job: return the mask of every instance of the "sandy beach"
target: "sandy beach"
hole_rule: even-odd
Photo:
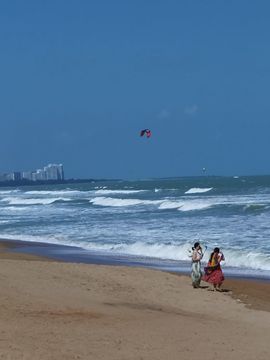
[[[0,248],[1,313],[0,318],[0,359],[113,359],[117,360],[134,359],[222,359],[268,360],[270,351],[269,333],[270,329],[270,283],[245,280],[226,280],[223,293],[208,292],[206,288],[192,289],[189,277],[153,270],[120,266],[93,265],[58,262],[32,255],[12,253],[9,243],[2,242]]]

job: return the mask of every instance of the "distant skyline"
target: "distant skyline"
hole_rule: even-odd
[[[1,154],[0,173],[25,169],[35,169],[44,163],[64,163],[67,178],[123,178],[127,179],[202,175],[204,167],[208,175],[259,175],[270,174],[269,146],[270,120],[270,103],[269,99],[270,67],[269,21],[270,3],[264,0],[258,2],[246,0],[192,0],[188,1],[166,0],[98,0],[46,0],[5,1],[0,1],[0,100],[0,150]],[[152,138],[141,138],[139,134],[143,128],[151,128]]]

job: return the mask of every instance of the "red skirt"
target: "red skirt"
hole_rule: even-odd
[[[221,268],[220,268],[213,271],[209,274],[205,274],[202,278],[202,280],[215,285],[219,285],[223,283],[224,279],[224,276],[222,271]]]

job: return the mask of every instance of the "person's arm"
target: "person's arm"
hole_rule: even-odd
[[[218,261],[220,264],[221,261],[225,261],[225,259],[224,254],[220,252],[218,257]]]
[[[198,251],[194,251],[192,256],[192,260],[195,261],[200,261],[202,257],[200,253]]]

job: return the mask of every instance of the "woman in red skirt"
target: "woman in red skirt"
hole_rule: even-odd
[[[202,280],[212,284],[212,288],[211,290],[217,291],[221,291],[221,286],[224,280],[224,277],[220,264],[221,261],[225,260],[224,256],[220,251],[220,249],[216,247],[212,253],[211,253],[207,267],[204,268],[205,272],[205,274],[202,279]]]

